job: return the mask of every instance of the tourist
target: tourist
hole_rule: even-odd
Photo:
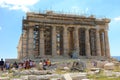
[[[33,62],[34,61],[30,60],[29,61],[30,68],[34,67],[33,66]]]
[[[43,64],[42,60],[40,60],[39,65],[39,70],[43,70]]]
[[[32,61],[33,65],[34,68],[36,65],[35,61]]]
[[[47,66],[51,66],[51,62],[48,58],[46,62]]]
[[[9,70],[10,68],[10,64],[8,60],[7,62],[6,60],[5,65],[6,70]]]
[[[44,58],[43,63],[43,69],[46,70],[47,62]]]
[[[18,69],[21,69],[19,70],[23,69],[23,64],[21,63],[18,64]]]
[[[25,69],[29,69],[30,68],[30,64],[29,60],[26,60],[25,63]]]
[[[93,63],[94,68],[95,67],[97,67],[97,62],[95,60]]]
[[[4,62],[3,59],[1,59],[0,64],[1,71],[3,71],[4,66]]]
[[[24,61],[23,64],[23,68],[26,69],[26,61]]]
[[[16,61],[13,63],[13,67],[17,69],[18,67],[18,65]]]

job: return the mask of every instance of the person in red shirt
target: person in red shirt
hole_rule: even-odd
[[[51,66],[51,62],[48,58],[47,60],[46,63],[47,61],[47,66]]]

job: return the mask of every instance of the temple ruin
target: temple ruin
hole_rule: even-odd
[[[80,15],[66,14],[56,13],[52,11],[48,11],[45,13],[39,13],[31,12],[27,13],[25,18],[23,19],[22,26],[22,34],[21,34],[17,49],[18,49],[18,59],[28,58],[33,57],[33,58],[44,57],[53,57],[53,58],[57,56],[70,57],[73,53],[74,52],[76,53],[77,57],[84,57],[89,58],[93,56],[101,56],[109,58],[110,56],[110,52],[108,36],[108,31],[110,19],[105,18],[99,19],[95,18],[93,15],[89,16],[90,17]]]

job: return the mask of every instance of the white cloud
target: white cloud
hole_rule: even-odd
[[[29,7],[34,5],[40,0],[0,0],[0,7],[5,8],[7,8],[11,10],[21,10],[25,12],[30,11]]]
[[[89,10],[89,8],[86,8],[85,12],[87,13]]]
[[[1,32],[2,28],[0,25],[0,30]]]
[[[113,19],[116,21],[120,21],[120,16]]]

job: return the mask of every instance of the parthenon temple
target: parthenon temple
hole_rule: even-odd
[[[41,13],[29,12],[27,13],[25,18],[23,18],[22,27],[22,33],[17,47],[18,51],[18,59],[34,57],[34,58],[41,57],[53,57],[53,58],[57,56],[69,57],[74,53],[76,53],[77,57],[84,57],[88,58],[94,56],[101,56],[109,58],[110,56],[110,52],[108,34],[108,32],[110,20],[111,19],[105,18],[98,19],[94,17],[96,16],[90,15],[92,16],[86,16],[80,15],[68,14],[56,13],[52,11],[46,11],[45,13]]]

